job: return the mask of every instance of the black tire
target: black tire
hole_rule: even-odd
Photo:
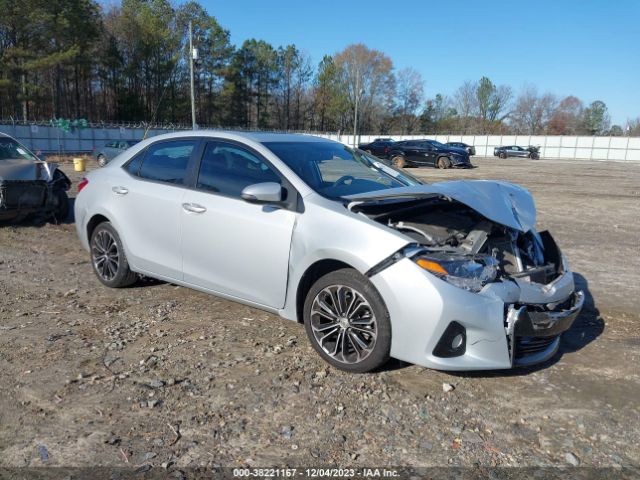
[[[117,232],[109,222],[103,222],[96,226],[91,235],[90,244],[90,255],[92,267],[99,281],[109,288],[120,288],[129,286],[136,282],[138,277],[136,273],[131,271],[127,260],[121,240]],[[105,257],[116,254],[116,260],[112,257],[109,259]],[[106,238],[111,239],[107,242]]]
[[[391,325],[388,312],[380,295],[368,279],[354,269],[346,268],[329,273],[316,281],[307,294],[303,309],[305,329],[312,346],[327,363],[341,370],[354,373],[365,373],[380,368],[390,359],[391,333]],[[333,303],[328,307],[333,308],[336,303],[329,299],[336,298],[327,293],[328,289],[336,289],[336,295],[342,297],[347,308],[338,306],[338,310],[342,310],[341,315],[334,321],[330,315],[325,315],[326,308],[321,315],[314,309],[321,301]],[[330,337],[325,332],[330,332],[333,324],[337,330],[334,344],[331,338],[325,343],[327,350],[334,348],[334,352],[325,351],[316,335]],[[348,313],[355,304],[352,315]],[[355,303],[354,299],[361,300],[361,303]],[[346,346],[347,354],[342,353]],[[361,347],[356,349],[356,343]],[[338,299],[337,304],[343,303]],[[362,345],[370,348],[365,349]]]
[[[97,156],[97,162],[100,167],[103,167],[108,163],[105,156],[101,154]]]
[[[529,158],[534,160],[539,159],[539,155],[537,153],[533,152],[531,154],[530,152]]]
[[[370,155],[372,155],[372,151],[370,150],[365,150],[365,154],[366,153]]]
[[[500,152],[499,157],[499,158],[504,159],[508,158],[507,157],[507,154],[504,152]]]
[[[64,190],[60,189],[55,192],[57,200],[57,205],[54,214],[56,222],[59,223],[64,222],[68,217],[70,212],[69,201],[67,194]]]
[[[392,157],[392,165],[396,167],[397,168],[404,168],[406,165],[406,161],[404,157],[400,155],[397,155]]]
[[[440,157],[437,159],[436,166],[440,169],[446,169],[451,167],[451,163],[448,157]]]

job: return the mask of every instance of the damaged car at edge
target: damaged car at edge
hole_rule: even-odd
[[[71,184],[70,180],[58,167],[56,163],[42,161],[28,149],[10,136],[0,133],[0,222],[20,222],[30,215],[37,215],[44,219],[53,218],[57,221],[65,220],[69,212],[69,205],[67,192]]]
[[[584,294],[576,290],[566,259],[549,233],[535,231],[536,213],[532,197],[524,188],[501,181],[459,181],[425,184],[408,174],[339,143],[311,136],[277,134],[200,131],[165,135],[143,141],[99,171],[90,172],[81,183],[75,206],[77,232],[100,282],[112,288],[134,284],[138,275],[150,276],[253,306],[303,323],[312,346],[331,365],[350,372],[366,372],[380,367],[391,357],[426,367],[445,370],[505,369],[547,361],[558,351],[560,335],[570,327],[583,306]]]

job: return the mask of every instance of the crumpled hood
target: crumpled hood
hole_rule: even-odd
[[[58,164],[40,161],[33,161],[21,159],[6,159],[0,161],[0,181],[35,181],[33,180],[51,181],[53,177],[53,173],[57,168]]]
[[[507,182],[486,180],[460,180],[382,190],[353,195],[345,197],[352,205],[393,198],[426,198],[436,196],[446,197],[457,201],[473,209],[488,219],[519,231],[526,232],[534,228],[536,221],[536,210],[534,201],[530,193],[522,187]]]

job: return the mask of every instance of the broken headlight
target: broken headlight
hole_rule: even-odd
[[[469,291],[476,292],[480,291],[486,283],[492,282],[496,277],[497,273],[498,261],[494,258],[488,255],[476,255],[472,257],[442,252],[430,252],[419,254],[412,259],[422,268],[437,276],[443,280],[455,286]]]

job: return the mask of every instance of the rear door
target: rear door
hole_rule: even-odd
[[[427,163],[424,154],[425,150],[423,146],[423,142],[417,141],[408,141],[403,148],[404,153],[406,158],[412,163],[417,164],[423,164]]]
[[[438,153],[438,148],[428,142],[424,142],[423,147],[424,151],[422,155],[424,162],[429,165],[435,165]]]
[[[152,144],[124,166],[125,173],[112,177],[112,204],[119,231],[127,247],[131,263],[138,269],[161,277],[182,280],[181,226],[182,199],[186,191],[185,186],[192,166],[192,158],[200,140],[192,138],[157,142]]]
[[[182,250],[184,281],[199,287],[269,307],[279,308],[284,305],[288,273],[291,239],[297,214],[295,210],[280,206],[259,205],[246,202],[241,197],[242,190],[248,185],[266,182],[279,182],[287,192],[288,198],[297,198],[297,193],[267,160],[245,145],[225,140],[210,140],[204,146],[194,188],[187,191],[181,204]]]

